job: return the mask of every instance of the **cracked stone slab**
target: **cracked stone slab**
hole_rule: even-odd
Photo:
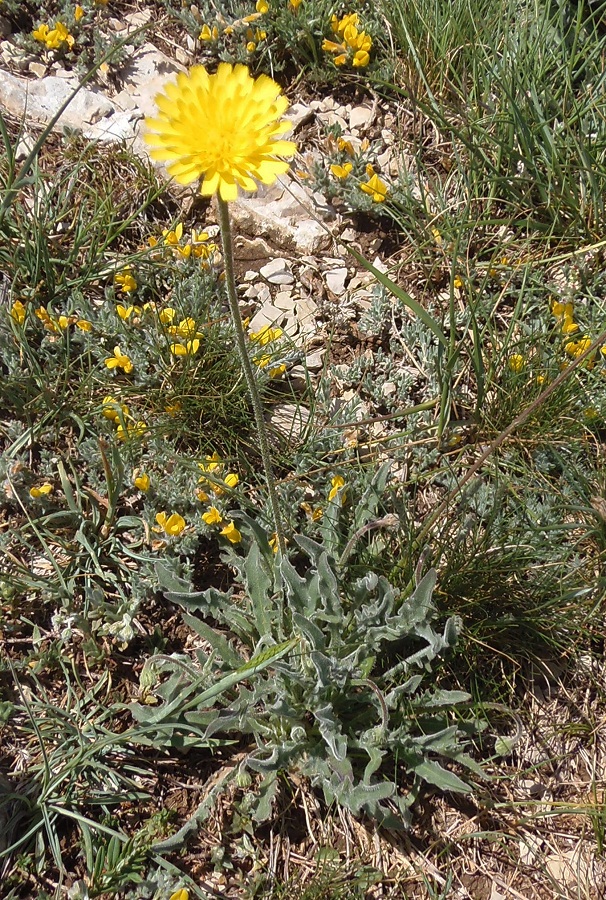
[[[41,79],[34,81],[3,72],[0,81],[0,106],[16,118],[33,120],[41,124],[47,124],[68,98],[79,83],[75,80],[69,80],[51,75]],[[115,111],[113,104],[102,94],[86,88],[81,88],[61,116],[56,127],[59,131],[65,126],[78,131],[87,125],[94,125]]]
[[[258,192],[249,196],[242,196],[232,203],[230,209],[235,224],[238,230],[254,235],[262,235],[270,239],[278,246],[301,253],[314,254],[330,245],[331,235],[327,234],[324,227],[309,214],[308,210],[312,211],[315,216],[328,222],[337,218],[328,208],[320,209],[311,192],[293,179],[281,176],[269,187],[261,186]]]

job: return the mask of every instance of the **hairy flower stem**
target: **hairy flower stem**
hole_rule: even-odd
[[[282,521],[276,489],[265,420],[263,416],[262,404],[248,350],[247,341],[237,299],[233,259],[233,243],[228,203],[217,196],[224,257],[225,278],[228,300],[236,334],[237,345],[252,404],[259,443],[273,517],[277,542],[280,553],[284,553],[285,543]]]

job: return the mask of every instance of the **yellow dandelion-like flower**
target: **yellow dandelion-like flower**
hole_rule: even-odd
[[[181,888],[172,894],[169,898],[169,900],[189,900],[189,893],[187,889]]]
[[[276,157],[292,158],[296,151],[296,144],[278,138],[292,129],[291,123],[281,119],[289,104],[274,81],[263,74],[254,80],[246,66],[221,63],[213,76],[202,66],[195,66],[187,73],[179,74],[176,81],[166,85],[165,92],[155,97],[159,113],[157,118],[147,120],[146,140],[152,148],[151,156],[158,161],[166,162],[169,173],[181,184],[190,184],[202,178],[201,193],[207,197],[218,192],[223,201],[236,200],[239,190],[256,191],[258,181],[269,185],[289,169],[289,163]]]
[[[83,7],[78,4],[75,8],[74,11],[74,18],[76,22],[78,22],[82,19],[85,14],[85,9],[84,11]]]
[[[84,319],[80,319],[75,322],[76,327],[81,330],[85,332],[91,332],[93,328],[92,322]]]

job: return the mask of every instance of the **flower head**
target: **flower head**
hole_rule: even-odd
[[[126,267],[123,271],[114,276],[114,281],[122,292],[127,293],[134,292],[137,288],[137,283],[131,272],[130,267]]]
[[[24,305],[20,300],[16,300],[12,306],[10,311],[10,315],[14,322],[18,325],[23,325],[26,317],[26,309]]]
[[[269,185],[289,169],[289,163],[276,157],[292,157],[296,151],[295,143],[277,138],[291,129],[291,124],[280,119],[288,107],[288,102],[275,82],[263,74],[254,80],[246,66],[221,63],[213,76],[202,66],[194,66],[188,74],[182,73],[155,98],[159,113],[157,118],[147,120],[146,140],[152,147],[151,155],[154,159],[168,163],[168,171],[180,184],[189,184],[202,178],[201,193],[207,197],[217,192],[223,201],[236,200],[239,190],[252,191],[257,189],[256,180]]]
[[[208,511],[201,515],[204,522],[208,525],[219,524],[222,522],[222,518],[221,514],[217,508],[213,506],[211,506]]]
[[[341,496],[343,500],[345,492],[343,489],[345,485],[345,481],[343,477],[339,475],[335,475],[331,480],[331,489],[328,495],[329,502],[336,498],[340,491],[342,491]]]
[[[264,325],[256,332],[251,332],[249,336],[251,341],[258,343],[261,346],[265,346],[282,336],[282,329],[266,325]]]
[[[216,25],[211,28],[208,24],[204,24],[198,38],[201,41],[206,41],[208,42],[217,40],[219,36],[219,31]]]
[[[369,178],[369,181],[360,184],[360,189],[372,197],[373,202],[378,203],[385,201],[388,191],[387,185],[380,179],[378,175],[374,174]]]
[[[515,353],[511,355],[508,360],[508,367],[513,373],[518,374],[524,369],[525,363],[524,357],[520,354]]]
[[[120,404],[118,400],[110,396],[105,396],[102,405],[102,412],[103,416],[117,423],[120,421],[120,409],[123,417],[129,416],[129,407],[125,404]]]
[[[235,544],[240,542],[242,538],[241,534],[232,521],[228,521],[225,525],[220,532],[220,534],[228,539],[231,543]]]
[[[185,343],[174,343],[170,345],[170,350],[172,354],[179,357],[188,356],[196,354],[200,346],[200,340],[196,338],[192,340],[186,340]]]
[[[114,348],[114,355],[105,359],[105,364],[108,369],[118,368],[122,368],[125,373],[129,373],[132,372],[134,367],[132,362],[128,356],[122,353],[120,346],[116,345]]]
[[[186,528],[186,523],[183,517],[176,513],[167,516],[166,512],[159,512],[155,517],[158,524],[165,532],[168,536],[178,536]]]
[[[330,170],[333,175],[340,180],[344,180],[348,177],[351,172],[353,168],[353,164],[348,162],[343,165],[335,164],[330,165]]]
[[[134,484],[140,491],[145,492],[149,490],[150,484],[150,476],[146,473],[139,473],[134,476],[133,481]]]
[[[126,441],[127,439],[141,437],[147,429],[147,425],[142,421],[138,421],[136,422],[127,422],[125,428],[120,422],[117,426],[116,432],[117,440]]]
[[[36,40],[46,45],[47,49],[56,49],[60,48],[61,44],[66,43],[70,51],[75,42],[74,38],[69,32],[68,28],[61,22],[56,22],[53,29],[49,29],[48,25],[43,23],[37,29],[32,32],[32,37]]]
[[[32,487],[29,492],[31,497],[37,499],[49,495],[53,490],[53,485],[47,482],[37,487]]]

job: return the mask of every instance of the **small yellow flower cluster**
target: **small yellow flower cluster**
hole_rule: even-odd
[[[369,181],[359,184],[360,188],[364,193],[368,194],[375,203],[381,203],[385,201],[388,193],[388,186],[374,172],[373,166],[369,164],[366,168],[366,173]]]
[[[178,338],[178,341],[171,344],[169,349],[174,356],[181,357],[192,356],[199,350],[200,344],[200,340],[203,336],[202,332],[198,331],[195,320],[191,317],[187,317],[181,320],[178,325],[172,325],[176,315],[175,309],[167,307],[159,313],[160,322],[164,325],[168,326],[167,331],[173,337]]]
[[[239,476],[235,473],[227,473],[223,479],[220,475],[224,464],[216,450],[211,456],[206,456],[204,462],[198,464],[201,471],[205,474],[200,477],[198,483],[208,488],[215,496],[220,497],[228,490],[232,490],[239,484]],[[201,515],[203,520],[207,525],[222,525],[221,535],[225,537],[232,543],[239,543],[242,536],[232,521],[225,521],[221,513],[216,506],[211,505],[207,511]],[[197,492],[197,497],[200,502],[207,502],[211,499],[204,489]],[[212,474],[213,480],[207,477]]]
[[[136,280],[132,274],[131,267],[127,265],[122,271],[114,276],[114,282],[122,292],[128,294],[136,291],[138,286]]]
[[[317,522],[321,520],[323,516],[323,510],[321,506],[313,507],[309,502],[305,501],[300,504],[301,509],[305,512],[307,517],[310,522]]]
[[[132,373],[134,366],[130,357],[122,353],[120,345],[116,345],[114,348],[114,354],[106,359],[105,364],[108,369],[116,369],[120,368],[127,374]]]
[[[588,350],[592,343],[591,337],[585,336],[576,341],[570,341],[566,343],[564,348],[566,353],[571,357],[576,358],[580,356]],[[588,368],[592,368],[595,360],[593,358],[594,354],[590,355],[584,365]],[[604,352],[604,348],[602,348],[602,352]]]
[[[522,372],[525,366],[525,362],[524,357],[520,354],[512,354],[508,360],[508,367],[514,374],[518,374]]]
[[[338,474],[331,479],[331,488],[328,495],[328,501],[330,502],[339,496],[341,499],[341,504],[345,502],[346,493],[345,486],[345,481],[343,477]]]
[[[47,496],[52,493],[54,489],[52,484],[46,482],[38,486],[32,487],[29,492],[30,496],[35,499],[39,499]]]
[[[234,489],[239,483],[239,476],[235,473],[227,473],[223,479],[221,475],[224,464],[216,451],[210,456],[206,456],[204,462],[198,464],[201,471],[206,474],[201,476],[198,480],[198,484],[205,485],[216,497],[221,496],[225,493]],[[206,491],[202,489],[197,493],[197,497],[200,502],[207,502],[210,498]],[[210,479],[206,476],[209,474],[214,477]]]
[[[116,425],[116,435],[119,440],[124,441],[128,439],[142,436],[147,429],[147,425],[142,421],[134,419],[130,414],[128,406],[119,402],[118,400],[111,396],[107,396],[103,398],[102,409],[102,414]]]
[[[330,170],[333,175],[340,180],[346,180],[352,171],[353,167],[352,163],[347,162],[342,165],[335,164],[330,165]]]
[[[575,333],[579,330],[579,325],[574,322],[574,310],[572,302],[563,303],[558,301],[554,301],[551,307],[551,311],[560,326],[562,334],[567,335]]]
[[[66,330],[69,326],[73,324],[81,330],[87,332],[92,330],[92,323],[75,315],[67,316],[63,315],[53,318],[45,307],[40,307],[34,311],[36,316],[43,324],[45,329],[52,333],[60,333]],[[20,301],[16,301],[11,311],[11,315],[18,324],[22,324],[25,318],[25,314]],[[19,308],[15,309],[19,303]]]
[[[265,325],[256,332],[252,332],[249,334],[250,340],[262,346],[266,346],[275,341],[282,336],[283,332],[281,328]]]
[[[241,534],[234,524],[232,520],[225,521],[219,511],[215,506],[211,506],[207,512],[202,515],[203,521],[208,525],[221,525],[223,526],[219,533],[220,535],[225,537],[233,544],[240,542],[242,538]]]
[[[147,425],[142,421],[133,421],[131,422],[127,422],[125,426],[121,424],[118,425],[116,431],[116,437],[121,441],[125,441],[128,439],[141,437],[147,429]]]
[[[286,372],[286,366],[283,362],[277,365],[271,365],[272,361],[272,357],[268,354],[264,354],[253,358],[254,363],[261,369],[267,368],[268,375],[271,379],[278,378]]]
[[[489,267],[488,273],[491,278],[499,279],[502,275],[502,270],[508,266],[510,262],[509,258],[506,256],[502,256],[497,262],[497,264],[500,268],[493,266]]]
[[[162,242],[153,236],[148,239],[148,245],[153,248],[160,247],[167,249],[174,257],[183,259],[194,258],[208,259],[218,250],[217,245],[213,243],[207,243],[209,236],[206,232],[200,232],[192,228],[190,241],[182,241],[183,235],[183,223],[178,223],[174,229],[164,229],[162,233]]]
[[[116,308],[116,312],[119,318],[123,321],[128,321],[133,317],[133,322],[139,324],[137,322],[143,311],[143,307],[133,305],[125,306],[121,304],[117,304]],[[150,306],[147,303],[146,306]]]
[[[336,15],[332,15],[331,22],[332,31],[342,41],[338,43],[324,38],[322,49],[335,55],[334,62],[337,67],[350,62],[353,67],[360,68],[366,67],[370,61],[370,52],[372,45],[372,38],[365,32],[359,30],[359,18],[357,13],[352,13],[339,20]]]
[[[574,308],[572,302],[563,303],[558,301],[554,301],[551,307],[551,311],[560,327],[561,333],[566,336],[573,334],[579,331],[580,326],[574,320]],[[576,340],[570,340],[565,343],[564,348],[566,354],[573,358],[577,358],[587,351],[592,343],[592,338],[586,335]],[[595,355],[591,354],[583,364],[588,369],[594,368],[595,360]],[[601,348],[601,353],[606,356],[606,348]]]
[[[16,300],[10,310],[10,315],[12,319],[18,326],[22,326],[24,324],[26,316],[26,308],[21,301]]]
[[[171,537],[177,537],[182,533],[186,526],[185,520],[179,513],[173,513],[169,515],[163,511],[156,514],[155,519],[159,527],[155,527],[153,530],[159,533],[163,531],[167,535]]]
[[[269,5],[267,0],[257,0],[255,8],[256,12],[234,21],[230,24],[226,23],[222,16],[219,16],[221,31],[216,24],[212,26],[204,24],[198,36],[199,41],[208,43],[218,41],[221,34],[228,37],[237,32],[243,27],[248,26],[259,19],[269,11]],[[256,50],[257,44],[266,39],[267,33],[263,30],[258,28],[254,30],[250,27],[246,27],[244,33],[247,53],[252,53]]]
[[[359,183],[359,188],[365,193],[370,196],[375,203],[381,203],[385,201],[387,197],[389,189],[387,184],[376,174],[372,165],[368,164],[366,168],[367,181]],[[353,169],[353,164],[349,161],[342,164],[331,164],[329,168],[334,177],[341,181],[345,181],[350,175]],[[349,141],[339,138],[337,146],[341,150],[345,150],[349,155],[354,156],[353,147]]]
[[[144,472],[140,472],[138,469],[133,472],[133,483],[135,487],[139,490],[144,493],[148,491],[151,484],[151,480],[149,475]]]
[[[39,27],[32,32],[32,37],[45,45],[48,50],[55,50],[61,48],[65,43],[70,51],[75,43],[75,38],[70,34],[68,28],[58,20],[51,30],[47,24],[40,24]]]
[[[281,328],[265,325],[256,332],[250,332],[249,337],[252,342],[264,347],[279,339],[283,333]],[[278,365],[272,366],[272,356],[269,354],[263,354],[253,357],[253,362],[261,369],[268,368],[268,373],[270,378],[278,378],[286,372],[286,365],[282,363]]]

